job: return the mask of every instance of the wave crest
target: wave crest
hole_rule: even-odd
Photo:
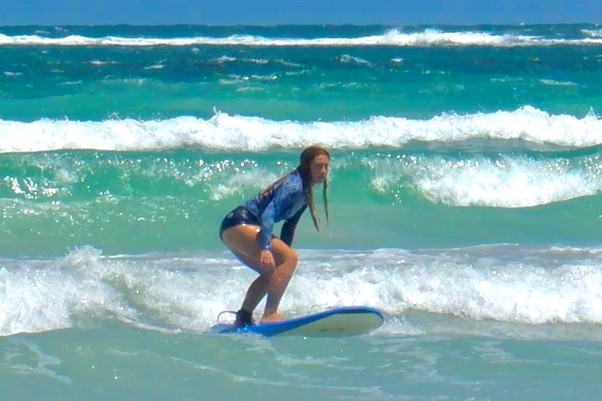
[[[427,120],[418,120],[395,117],[374,116],[367,120],[352,122],[314,122],[274,121],[257,117],[231,116],[225,113],[219,113],[207,120],[190,117],[145,121],[133,120],[77,121],[44,119],[29,123],[0,120],[0,152],[29,152],[68,149],[85,149],[127,151],[181,148],[192,146],[215,150],[260,152],[275,149],[297,149],[305,147],[309,143],[318,143],[333,149],[362,149],[372,147],[401,147],[411,141],[432,142],[457,142],[477,139],[498,140],[522,140],[535,143],[580,148],[602,144],[602,121],[593,112],[582,118],[568,115],[553,115],[527,105],[517,110],[463,115],[445,113]]]
[[[415,47],[432,46],[480,46],[503,47],[548,46],[565,46],[602,45],[602,38],[594,31],[584,31],[590,37],[582,39],[548,39],[537,36],[517,35],[512,34],[496,35],[484,32],[444,32],[434,29],[427,29],[423,32],[411,33],[404,33],[397,29],[385,31],[382,35],[365,36],[354,38],[273,38],[250,35],[233,35],[226,37],[208,37],[204,36],[171,38],[131,38],[115,36],[93,37],[74,35],[58,38],[52,38],[35,35],[21,35],[11,36],[0,34],[0,46],[91,46],[108,47],[112,46],[135,47],[164,46],[232,46],[265,47],[350,47],[373,46]]]

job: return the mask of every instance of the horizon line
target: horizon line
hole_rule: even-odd
[[[221,27],[232,27],[236,26],[251,27],[271,27],[294,26],[300,27],[313,26],[355,26],[359,27],[380,26],[384,27],[421,26],[445,26],[449,27],[494,26],[534,26],[557,25],[590,25],[602,27],[602,24],[593,22],[544,22],[530,23],[526,22],[512,23],[492,23],[484,22],[482,23],[403,23],[397,24],[375,23],[364,23],[360,24],[350,23],[291,23],[257,24],[248,23],[236,24],[221,24],[199,23],[161,23],[157,24],[147,23],[108,23],[60,24],[43,23],[33,24],[0,24],[0,27],[29,27],[34,26],[85,27],[108,26],[123,26],[146,27],[175,26],[198,26]]]

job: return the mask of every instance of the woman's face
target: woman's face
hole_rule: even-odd
[[[330,160],[326,155],[322,154],[315,157],[310,164],[311,168],[312,183],[316,184],[324,182],[328,176]]]

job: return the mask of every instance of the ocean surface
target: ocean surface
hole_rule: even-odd
[[[432,26],[119,26],[1,26],[0,40],[0,399],[13,401],[146,400],[192,401],[337,400],[428,400],[573,401],[602,400],[602,118],[602,25]],[[330,223],[317,233],[306,215],[300,222],[294,244],[300,255],[299,266],[281,305],[284,315],[291,317],[336,306],[369,305],[383,310],[386,325],[370,335],[348,338],[270,338],[209,334],[219,311],[237,309],[254,272],[240,264],[218,240],[218,225],[227,212],[297,165],[298,155],[307,144],[322,144],[332,152],[329,189]]]

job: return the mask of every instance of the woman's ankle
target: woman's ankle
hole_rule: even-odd
[[[248,310],[240,308],[236,313],[236,319],[234,325],[237,327],[244,327],[252,325],[254,325],[253,316],[253,312]]]

